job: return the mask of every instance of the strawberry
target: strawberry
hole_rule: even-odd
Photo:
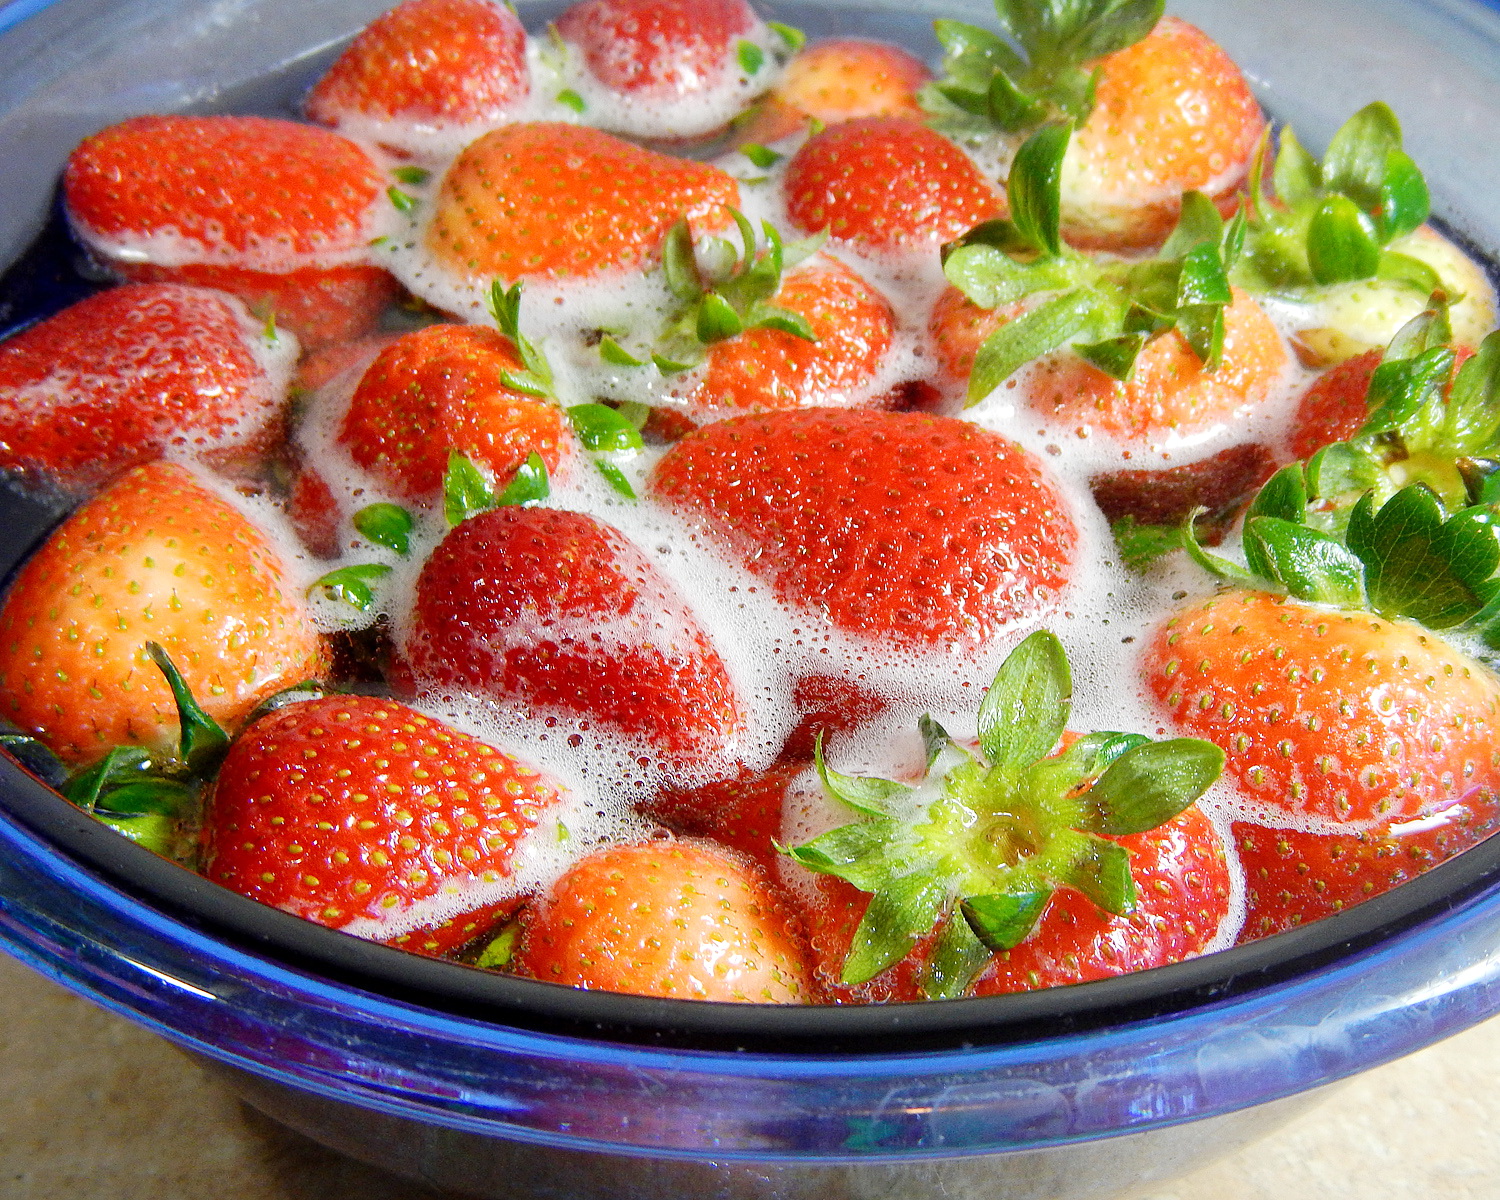
[[[811,138],[789,161],[784,182],[788,214],[793,224],[807,232],[827,229],[834,240],[871,255],[929,253],[978,224],[1002,216],[1006,203],[967,155],[949,140],[908,116],[860,118],[832,126]]]
[[[145,652],[148,640],[164,646],[211,717],[232,728],[267,696],[318,672],[323,660],[321,643],[275,549],[253,524],[180,465],[157,463],[135,468],[87,503],[55,531],[21,570],[0,609],[0,687],[7,717],[45,742],[66,762],[89,762],[117,745],[167,746],[178,722],[172,694]]]
[[[553,123],[514,124],[486,135],[466,148],[445,174],[427,236],[428,247],[446,267],[466,278],[586,277],[608,270],[642,267],[658,253],[667,231],[684,216],[703,229],[723,228],[729,221],[728,207],[738,201],[738,186],[728,174],[707,164],[671,158],[593,129]]]
[[[1455,804],[1417,821],[1382,824],[1368,831],[1325,832],[1264,826],[1239,820],[1231,825],[1234,847],[1245,870],[1247,883],[1247,916],[1239,941],[1250,941],[1328,916],[1386,891],[1476,845],[1495,831],[1500,815],[1489,803],[1483,816],[1477,816],[1469,804]]]
[[[511,386],[510,381],[525,368],[512,342],[494,329],[477,326],[439,324],[405,334],[382,349],[359,381],[339,426],[338,440],[354,461],[400,498],[425,505],[440,494],[450,452],[456,451],[489,469],[498,478],[509,478],[534,451],[555,471],[571,440],[561,410]]]
[[[408,151],[420,151],[437,130],[503,121],[530,93],[525,30],[514,10],[494,0],[407,0],[379,16],[358,35],[308,93],[304,108],[310,120],[335,127],[343,126]]]
[[[1056,637],[1042,630],[1028,638],[1006,659],[980,705],[978,745],[955,741],[928,716],[920,725],[927,752],[925,777],[914,786],[889,780],[841,775],[818,756],[817,769],[828,795],[860,817],[789,852],[793,860],[812,871],[841,879],[870,896],[851,934],[854,905],[843,919],[822,914],[840,898],[822,892],[808,923],[821,931],[816,960],[832,995],[842,1000],[907,999],[914,986],[927,999],[986,993],[1053,986],[1176,961],[1206,947],[1228,913],[1229,883],[1225,854],[1209,820],[1190,806],[1218,779],[1225,755],[1210,743],[1189,738],[1157,743],[1137,735],[1108,732],[1065,738],[1073,685],[1066,657]]]
[[[323,476],[313,467],[304,466],[297,472],[285,501],[287,519],[305,548],[316,557],[328,559],[337,558],[341,552],[343,511],[340,502]]]
[[[220,466],[256,467],[277,440],[295,347],[290,339],[268,341],[237,300],[222,293],[173,285],[127,285],[96,294],[0,344],[0,466],[34,482],[46,482],[72,492],[92,491],[121,470],[158,458],[169,449],[196,454]]]
[[[610,92],[634,98],[665,100],[684,99],[714,90],[731,72],[737,42],[752,35],[760,23],[745,0],[584,0],[571,6],[554,24],[558,35],[572,50],[580,54],[591,77]]]
[[[1224,51],[1200,30],[1174,17],[1166,17],[1146,38],[1099,61],[1094,108],[1081,126],[1063,170],[1063,232],[1069,243],[1085,249],[1127,250],[1161,244],[1177,223],[1183,192],[1202,191],[1231,212],[1267,123],[1246,80]]]
[[[611,847],[589,855],[558,880],[544,898],[526,911],[513,966],[519,973],[570,986],[663,997],[750,1003],[807,1003],[813,998],[803,949],[789,908],[763,873],[730,852],[705,842],[659,840]]]
[[[895,319],[884,297],[848,268],[829,258],[799,267],[786,275],[770,303],[803,319],[814,340],[774,327],[753,327],[707,348],[705,372],[683,400],[693,418],[705,420],[744,411],[754,412],[799,407],[864,406],[873,402],[867,393],[891,346]]]
[[[750,570],[773,581],[779,598],[848,631],[905,647],[957,644],[975,649],[1006,624],[1039,614],[1054,604],[1069,580],[1077,535],[1065,503],[1039,463],[1007,439],[954,418],[854,410],[810,409],[732,418],[695,431],[674,445],[653,471],[651,491],[745,561]]]
[[[808,762],[785,758],[762,772],[743,767],[731,778],[694,786],[666,786],[639,807],[643,813],[681,835],[713,839],[769,870],[775,861],[782,832],[783,805],[788,787],[807,770]]]
[[[1289,444],[1292,454],[1299,459],[1308,459],[1324,446],[1353,439],[1362,429],[1369,417],[1367,397],[1373,374],[1382,361],[1382,351],[1374,350],[1350,358],[1324,372],[1306,391],[1299,403]]]
[[[1176,526],[1202,509],[1208,522],[1221,527],[1229,523],[1243,504],[1276,471],[1276,459],[1267,447],[1253,442],[1228,448],[1206,458],[1172,468],[1112,471],[1096,475],[1089,482],[1095,502],[1112,524],[1127,519],[1146,526]]]
[[[334,133],[286,121],[257,117],[207,116],[141,116],[124,121],[85,139],[70,157],[62,186],[72,227],[91,250],[124,277],[145,282],[175,281],[230,290],[253,307],[264,304],[308,346],[355,336],[370,325],[394,292],[389,276],[365,260],[382,181],[374,163],[361,147]]]
[[[783,757],[811,761],[818,737],[828,742],[842,734],[852,733],[881,714],[888,706],[886,700],[854,680],[825,675],[809,675],[798,679],[793,688],[792,705],[800,719],[788,737],[782,749]]]
[[[822,40],[802,49],[789,63],[779,83],[737,130],[736,139],[740,144],[773,142],[805,129],[811,121],[831,125],[862,117],[903,116],[922,119],[916,93],[932,76],[924,62],[893,44],[856,38]]]
[[[413,677],[424,691],[456,688],[476,692],[498,706],[531,714],[562,714],[595,722],[646,744],[650,756],[673,768],[701,767],[724,755],[736,740],[741,720],[733,686],[711,641],[676,590],[620,532],[583,514],[542,508],[503,507],[469,518],[448,534],[421,570],[405,653]]]
[[[257,721],[230,747],[206,818],[204,875],[236,892],[332,928],[439,953],[473,939],[475,926],[515,905],[508,899],[517,845],[563,794],[559,785],[513,758],[441,722],[387,699],[334,695],[284,706]],[[482,918],[443,924],[453,913],[476,914]]]

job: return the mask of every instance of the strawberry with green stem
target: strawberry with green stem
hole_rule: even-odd
[[[929,775],[916,789],[895,781],[842,775],[828,767],[819,747],[817,768],[828,793],[862,817],[789,852],[795,861],[816,872],[837,876],[872,895],[840,973],[842,984],[861,985],[893,967],[936,928],[939,932],[927,949],[923,989],[929,998],[961,997],[995,954],[1013,950],[1029,938],[1059,936],[1045,921],[1057,891],[1071,888],[1106,913],[1128,918],[1139,902],[1130,852],[1120,840],[1159,828],[1187,810],[1219,777],[1224,754],[1206,741],[1184,738],[1157,744],[1136,734],[1087,734],[1054,755],[1071,711],[1072,683],[1066,657],[1055,636],[1042,630],[1025,640],[1004,662],[979,708],[978,753],[953,740],[929,717],[922,722]],[[1113,964],[1121,971],[1160,963],[1145,961]],[[1201,929],[1202,945],[1216,931]]]

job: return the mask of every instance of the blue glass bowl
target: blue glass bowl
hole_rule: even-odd
[[[145,852],[87,818],[9,763],[0,760],[0,944],[46,975],[192,1050],[263,1110],[336,1149],[429,1182],[482,1196],[595,1198],[985,1196],[1054,1198],[1115,1195],[1181,1173],[1276,1127],[1331,1083],[1428,1045],[1500,1011],[1500,838],[1340,916],[1217,956],[1077,988],[936,1005],[854,1009],[781,1009],[674,1002],[583,992],[485,974],[360,942],[251,903]],[[0,263],[16,259],[46,223],[57,169],[78,138],[129,113],[188,109],[284,112],[337,45],[383,5],[348,1],[22,0],[0,7],[0,161],[27,166],[0,173]],[[1318,143],[1353,109],[1379,96],[1396,102],[1449,228],[1483,250],[1500,246],[1500,160],[1472,154],[1500,124],[1500,17],[1472,0],[1365,0],[1351,29],[1347,0],[1204,0],[1172,7],[1218,36],[1248,71],[1268,106]],[[768,6],[812,29],[851,28],[930,49],[929,15],[984,16],[980,0],[862,3]],[[9,496],[0,530],[0,566],[14,565],[58,514],[35,502]],[[0,328],[67,301],[79,280],[37,268],[19,312],[0,309]],[[556,10],[522,3],[523,16]]]

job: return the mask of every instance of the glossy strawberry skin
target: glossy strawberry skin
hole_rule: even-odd
[[[421,571],[405,655],[419,688],[474,690],[500,706],[543,715],[563,713],[592,720],[641,741],[667,766],[699,765],[725,755],[737,738],[741,719],[733,686],[712,642],[673,587],[620,532],[583,514],[559,510],[506,507],[471,517],[446,537]]]
[[[445,175],[426,237],[428,247],[446,267],[467,278],[497,277],[509,281],[530,277],[581,278],[610,270],[640,267],[657,256],[669,228],[685,216],[698,232],[722,228],[729,223],[728,208],[738,203],[738,186],[730,176],[711,165],[668,157],[591,128],[546,122],[511,125],[488,134],[466,148]]]
[[[852,271],[831,259],[789,272],[771,303],[804,317],[818,341],[812,342],[777,329],[753,328],[709,348],[704,376],[687,398],[691,416],[711,419],[726,412],[752,412],[815,406],[874,406],[884,399],[866,394],[892,343],[895,322],[887,301]]]
[[[144,651],[147,640],[164,645],[206,712],[232,729],[266,696],[318,674],[324,663],[323,647],[281,560],[267,538],[236,509],[203,486],[190,471],[174,464],[154,463],[132,470],[78,510],[23,567],[0,609],[0,688],[5,716],[47,743],[68,763],[88,763],[118,744],[174,749],[179,728],[176,709],[165,679]]]
[[[266,355],[255,325],[235,299],[221,293],[172,285],[128,285],[98,293],[0,343],[0,467],[30,480],[78,493],[93,490],[124,469],[157,459],[169,448],[198,451],[219,466],[253,470],[279,437],[289,374],[290,346]]]
[[[583,0],[569,8],[556,22],[557,33],[583,58],[590,73],[609,90],[628,96],[662,99],[685,98],[708,91],[720,83],[731,69],[736,42],[752,31],[757,22],[745,0]]]
[[[1246,872],[1247,913],[1240,943],[1267,936],[1335,914],[1386,891],[1478,844],[1500,828],[1500,811],[1491,795],[1448,807],[1428,818],[1378,826],[1370,830],[1321,832],[1236,822],[1232,826],[1233,845]]]
[[[1302,397],[1293,424],[1289,448],[1296,459],[1306,460],[1323,447],[1334,442],[1345,441],[1357,434],[1368,419],[1367,391],[1374,372],[1381,362],[1382,352],[1377,350],[1358,355],[1334,366],[1318,377]]]
[[[1227,752],[1226,774],[1251,798],[1275,810],[1353,825],[1418,817],[1476,797],[1500,793],[1500,685],[1488,671],[1416,625],[1355,612],[1339,612],[1261,593],[1233,591],[1187,608],[1158,629],[1146,652],[1142,673],[1149,689],[1180,732],[1212,741]]]
[[[744,768],[734,777],[692,787],[666,787],[640,806],[643,813],[683,836],[708,838],[733,850],[766,869],[773,870],[778,856],[776,845],[782,837],[784,799],[789,785],[808,769],[808,762],[785,758],[763,771]]]
[[[494,895],[511,875],[517,844],[562,795],[558,784],[486,744],[394,701],[360,696],[330,696],[280,708],[257,721],[232,746],[213,794],[205,829],[205,876],[237,892],[323,925],[386,941],[401,937],[381,930],[394,921],[425,927],[416,947],[432,954],[466,940],[463,920],[442,930],[421,916],[444,908],[468,914],[482,907],[488,917],[515,904]]]
[[[812,998],[805,953],[793,925],[793,915],[762,871],[713,843],[680,840],[621,845],[595,852],[568,871],[542,900],[528,909],[513,964],[520,973],[568,986],[663,997],[745,1003],[806,1003]]]
[[[827,228],[832,238],[866,254],[927,253],[984,221],[1004,215],[1004,200],[957,145],[910,117],[868,117],[832,126],[811,138],[790,160],[784,182],[788,213],[794,225],[809,233]]]
[[[651,491],[739,557],[755,573],[772,580],[782,601],[822,615],[838,628],[908,648],[947,644],[974,647],[1008,622],[1039,614],[1056,601],[1070,576],[1077,535],[1066,505],[1038,462],[1007,440],[961,420],[917,414],[811,409],[729,419],[703,428],[672,446],[653,473]]]
[[[370,23],[309,92],[304,109],[310,119],[333,127],[352,117],[460,125],[498,118],[530,95],[525,30],[513,9],[491,0],[406,0]]]
[[[823,40],[805,47],[790,61],[780,81],[737,134],[737,142],[771,143],[804,129],[812,119],[830,125],[863,117],[902,116],[920,120],[923,116],[916,92],[932,77],[926,64],[898,46],[871,40],[853,38]]]
[[[1266,124],[1260,108],[1242,74],[1221,48],[1194,26],[1169,16],[1145,39],[1100,61],[1096,107],[1075,135],[1063,176],[1063,234],[1070,243],[1084,249],[1127,250],[1159,244],[1169,235],[1179,213],[1182,193],[1191,190],[1204,191],[1230,209]]]
[[[550,471],[556,471],[572,440],[560,409],[507,386],[504,375],[524,370],[511,342],[495,330],[481,326],[435,325],[404,335],[382,349],[361,378],[341,423],[338,439],[353,460],[401,498],[416,503],[430,503],[440,495],[450,451],[459,451],[490,470],[498,481],[507,481],[532,452],[539,453]]]

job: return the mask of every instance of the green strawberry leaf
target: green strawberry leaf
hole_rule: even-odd
[[[969,921],[950,914],[944,923],[926,963],[922,984],[924,996],[930,1000],[961,998],[966,994],[975,976],[991,959],[991,951],[976,935]]]
[[[415,166],[401,166],[393,169],[391,173],[398,181],[414,186],[423,186],[431,179],[431,170]]]
[[[807,36],[802,30],[791,25],[776,21],[771,21],[766,23],[770,29],[777,34],[791,53],[795,53],[801,49],[806,42]]]
[[[919,938],[930,932],[942,914],[949,898],[945,883],[932,871],[919,871],[890,880],[874,893],[853,938],[851,948],[843,966],[841,978],[845,984],[858,985],[869,981],[905,957]]]
[[[890,817],[890,800],[910,794],[911,788],[892,780],[844,775],[829,767],[823,754],[822,737],[820,733],[815,740],[815,766],[820,779],[828,795],[864,815],[875,817]]]
[[[587,104],[583,97],[576,91],[568,87],[559,91],[556,96],[556,100],[577,113],[582,114],[587,110]]]
[[[983,400],[1024,365],[1068,343],[1070,339],[1100,326],[1104,321],[1099,298],[1091,292],[1081,289],[1058,296],[999,328],[987,338],[978,351],[968,387],[968,404],[972,406]]]
[[[982,700],[978,715],[980,745],[989,764],[1014,776],[1051,752],[1064,730],[1071,710],[1072,679],[1065,651],[1056,636],[1043,629],[1031,635],[1007,656]]]
[[[355,530],[367,540],[390,549],[403,556],[410,552],[410,535],[414,527],[414,519],[409,511],[395,504],[382,502],[364,507],[355,513],[352,520]]]
[[[1308,499],[1303,470],[1300,464],[1291,464],[1279,470],[1264,484],[1247,509],[1245,519],[1247,525],[1257,517],[1272,517],[1285,522],[1300,523],[1304,520]],[[1248,566],[1251,572],[1265,579],[1272,580],[1276,578],[1272,561],[1265,556],[1259,543],[1247,538],[1244,548]]]
[[[748,327],[774,329],[813,343],[820,340],[807,321],[802,315],[785,308],[762,303],[757,303],[748,310],[746,323]]]
[[[789,856],[809,870],[842,878],[862,890],[875,892],[892,870],[886,853],[901,832],[898,822],[893,819],[877,819],[842,826],[821,835],[811,842],[788,851]]]
[[[420,206],[420,201],[396,186],[389,186],[386,192],[389,202],[401,213],[406,216],[416,211]]]
[[[1225,320],[1222,306],[1192,306],[1179,309],[1177,316],[1177,328],[1208,372],[1216,372],[1221,365],[1225,339]]]
[[[487,944],[474,960],[474,966],[484,970],[503,970],[509,966],[512,960],[522,927],[520,921],[513,921],[505,926],[499,934]]]
[[[1117,337],[1090,344],[1075,344],[1072,349],[1082,358],[1112,378],[1123,382],[1129,380],[1133,374],[1135,365],[1148,340],[1144,332],[1123,334]],[[1219,341],[1222,346],[1222,334]]]
[[[972,241],[955,247],[945,259],[943,266],[945,277],[977,306],[989,309],[1002,307],[1037,292],[1067,288],[1077,283],[1077,273],[1065,259],[1044,258],[1026,262],[1018,261],[995,245],[980,241]]]
[[[1500,453],[1500,330],[1486,337],[1475,354],[1458,370],[1448,401],[1441,429],[1435,441],[1454,456],[1484,458]]]
[[[622,347],[612,335],[606,334],[600,340],[598,348],[601,359],[611,365],[627,367],[640,367],[646,365],[644,361],[636,357]]]
[[[1143,742],[1132,746],[1116,757],[1085,795],[1099,815],[1093,831],[1115,837],[1143,833],[1167,823],[1195,803],[1221,776],[1225,761],[1224,751],[1211,743],[1197,739],[1182,738],[1161,742]]]
[[[926,756],[926,767],[930,771],[938,758],[951,743],[951,738],[946,729],[928,714],[924,714],[919,720],[919,731],[922,737]]]
[[[393,569],[388,564],[368,563],[338,568],[322,576],[309,587],[309,593],[315,590],[321,590],[334,600],[341,601],[362,612],[367,610],[373,605],[375,596],[372,583],[389,575]]]
[[[492,283],[488,299],[488,308],[499,330],[514,344],[524,370],[502,372],[502,381],[509,387],[526,394],[548,399],[555,399],[553,372],[545,357],[520,330],[520,314],[523,286],[519,281],[507,289],[497,280]]]
[[[765,63],[766,56],[763,49],[752,42],[745,40],[740,40],[737,45],[736,50],[737,59],[744,73],[748,76],[753,76],[759,72]]]
[[[226,731],[200,707],[187,684],[165,649],[158,643],[151,641],[146,643],[146,652],[162,672],[172,692],[179,716],[179,759],[195,774],[203,775],[217,765],[227,751],[230,739]]]
[[[1229,560],[1209,552],[1202,547],[1197,537],[1196,522],[1208,512],[1200,507],[1191,512],[1180,527],[1180,536],[1183,548],[1195,564],[1214,577],[1236,586],[1258,588],[1262,586],[1267,577],[1254,566],[1248,570]]]
[[[1313,278],[1318,284],[1329,285],[1366,279],[1375,275],[1380,265],[1382,247],[1374,221],[1352,199],[1336,194],[1326,199],[1311,220],[1307,242],[1308,259]]]
[[[65,798],[80,808],[91,813],[97,809],[100,797],[107,792],[128,783],[134,783],[153,776],[157,766],[150,751],[138,746],[115,746],[100,760],[68,781],[60,790]]]
[[[710,291],[704,296],[698,308],[695,332],[699,341],[708,346],[733,337],[744,331],[744,323],[732,305],[718,293]]]
[[[176,819],[170,816],[154,813],[135,815],[124,815],[96,813],[94,818],[142,847],[164,858],[175,859],[181,835]]]
[[[1398,432],[1412,435],[1411,443],[1425,442],[1442,418],[1445,391],[1452,376],[1456,354],[1444,344],[1411,357],[1382,362],[1373,373],[1366,398],[1372,413],[1358,435],[1362,438],[1383,433]]]
[[[758,143],[745,143],[739,147],[739,152],[751,161],[753,165],[763,170],[769,169],[782,159],[783,155]]]
[[[109,813],[128,816],[154,814],[166,817],[180,817],[197,798],[193,788],[179,781],[156,778],[129,783],[99,795],[94,805],[96,813]]]
[[[1118,915],[1129,913],[1134,909],[1137,894],[1128,851],[1117,843],[1091,835],[1086,835],[1082,852],[1061,881],[1085,895],[1104,911]]]
[[[1143,571],[1173,552],[1184,548],[1181,526],[1143,524],[1128,515],[1113,523],[1111,528],[1115,541],[1125,565],[1134,571]]]
[[[704,288],[697,264],[688,220],[684,218],[674,224],[669,231],[664,242],[663,265],[666,281],[669,288],[678,299],[690,304],[695,303],[703,296]]]
[[[498,502],[478,468],[470,459],[456,451],[450,451],[444,479],[444,514],[449,527],[455,527],[473,515],[496,507]]]
[[[1316,199],[1323,193],[1325,185],[1322,168],[1316,159],[1306,151],[1290,126],[1280,131],[1272,181],[1276,196],[1289,207],[1295,207]]]
[[[1270,567],[1268,578],[1284,586],[1290,594],[1301,599],[1352,609],[1362,608],[1365,600],[1364,571],[1362,561],[1335,538],[1306,526],[1272,517],[1254,517],[1247,522],[1246,545],[1255,544],[1257,558],[1262,558]]]
[[[1376,275],[1379,279],[1403,285],[1415,291],[1429,294],[1441,288],[1442,280],[1436,271],[1426,263],[1413,257],[1387,249],[1382,251]]]
[[[1332,501],[1343,506],[1353,503],[1361,495],[1378,487],[1385,477],[1382,464],[1363,449],[1349,443],[1334,443],[1321,449],[1308,461],[1306,469],[1308,498]]]
[[[1046,887],[1022,888],[1012,892],[970,897],[963,900],[960,909],[964,921],[981,944],[989,951],[996,952],[1009,950],[1020,944],[1031,932],[1050,902],[1053,889]]]
[[[1219,244],[1225,235],[1225,223],[1216,205],[1201,191],[1184,192],[1178,222],[1158,256],[1165,260],[1175,261],[1183,258],[1191,251],[1204,244]]]
[[[1009,173],[1008,187],[1011,209],[1011,221],[1021,238],[1039,253],[1055,257],[1061,253],[1060,216],[1060,198],[1062,165],[1074,128],[1071,122],[1045,125],[1029,138],[1017,152]]]
[[[626,475],[616,464],[604,459],[598,459],[595,463],[598,470],[616,493],[630,500],[638,500],[638,495]]]
[[[537,452],[533,451],[517,469],[510,482],[497,498],[495,507],[531,505],[550,496],[550,483],[545,462]]]
[[[1377,101],[1359,111],[1336,132],[1323,159],[1321,171],[1325,187],[1340,193],[1356,202],[1364,211],[1373,215],[1381,207],[1383,187],[1386,181],[1390,153],[1401,150],[1402,138],[1400,124],[1389,106]]]
[[[1431,214],[1431,197],[1424,175],[1410,156],[1400,149],[1393,149],[1388,153],[1376,214],[1383,238],[1388,242],[1410,234],[1425,224]]]
[[[630,420],[615,409],[600,403],[589,403],[569,407],[566,411],[574,430],[583,446],[590,451],[607,453],[640,450],[644,444],[640,432]]]

